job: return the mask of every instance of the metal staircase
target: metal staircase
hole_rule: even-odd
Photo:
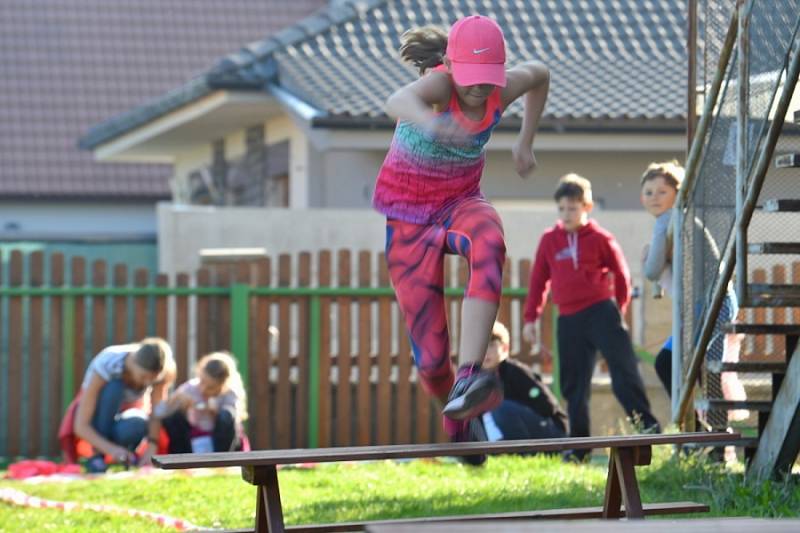
[[[730,323],[724,328],[727,333],[780,337],[784,338],[785,352],[782,362],[754,354],[745,360],[736,362],[706,359],[706,352],[730,282],[733,278],[741,308],[768,309],[800,307],[800,286],[786,283],[768,283],[748,273],[748,262],[766,256],[800,255],[800,242],[767,241],[747,243],[748,230],[755,211],[759,217],[788,213],[797,213],[796,228],[800,229],[800,198],[771,198],[757,204],[780,135],[800,70],[800,43],[797,36],[800,23],[800,2],[785,4],[797,11],[789,14],[796,23],[785,51],[784,75],[775,82],[774,111],[765,124],[760,138],[751,138],[748,120],[752,120],[748,104],[750,47],[752,43],[748,25],[754,9],[770,9],[764,2],[742,0],[734,13],[718,71],[687,162],[687,180],[690,190],[681,191],[677,210],[676,233],[687,230],[684,220],[694,218],[693,191],[699,187],[713,187],[713,182],[703,185],[704,171],[709,168],[711,127],[724,119],[716,102],[731,55],[738,56],[737,68],[726,71],[728,78],[738,76],[737,135],[736,141],[737,173],[735,218],[726,233],[726,240],[710,284],[704,292],[702,309],[691,327],[683,323],[692,297],[692,276],[703,275],[690,268],[679,268],[675,279],[684,283],[684,288],[674,303],[677,326],[673,329],[684,344],[677,349],[676,359],[682,361],[684,370],[679,388],[680,396],[673,405],[674,420],[684,427],[693,423],[695,409],[711,414],[721,412],[723,416],[707,416],[714,430],[727,429],[727,411],[747,410],[756,421],[749,438],[734,443],[744,449],[750,471],[759,476],[770,476],[790,470],[800,451],[800,356],[795,356],[800,338],[800,324],[772,324],[768,319],[754,323]],[[724,400],[720,387],[708,387],[708,383],[718,383],[723,372],[736,372],[741,375],[758,376],[767,385],[768,399]],[[774,158],[776,168],[800,168],[800,153],[789,153]],[[676,239],[675,258],[683,253],[696,253],[696,244],[682,235],[682,239]],[[705,394],[701,398],[695,389],[699,380],[704,384]],[[704,205],[697,209],[703,214],[714,209]],[[794,123],[800,126],[800,112],[794,112]],[[751,314],[766,318],[768,313],[758,311]],[[765,108],[767,113],[774,108],[771,104]],[[739,33],[734,41],[729,34]]]

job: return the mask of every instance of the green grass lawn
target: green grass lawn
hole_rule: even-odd
[[[493,457],[484,468],[471,468],[452,462],[413,461],[323,465],[312,470],[286,469],[279,472],[285,518],[288,524],[335,522],[339,521],[494,512],[601,505],[607,467],[600,460],[588,465],[564,465],[557,458],[537,457]],[[255,508],[255,489],[233,472],[194,477],[178,473],[134,479],[104,479],[63,483],[28,484],[1,479],[0,487],[12,487],[42,498],[108,504],[165,514],[207,527],[252,527]],[[653,465],[637,468],[644,502],[691,500],[711,504],[711,516],[800,516],[800,491],[795,482],[748,484],[740,472],[694,459],[674,460],[666,446],[655,450]],[[56,510],[23,509],[0,503],[0,531],[115,531],[138,532],[164,530],[152,522],[84,511],[64,513]]]

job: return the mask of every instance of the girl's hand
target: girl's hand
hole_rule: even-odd
[[[134,464],[136,461],[136,455],[125,447],[114,445],[108,452],[113,458],[115,462]]]
[[[518,141],[514,143],[512,150],[512,155],[517,173],[523,178],[529,178],[537,166],[537,162],[532,150],[532,146],[528,143]]]

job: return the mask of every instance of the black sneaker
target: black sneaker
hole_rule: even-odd
[[[484,442],[488,440],[483,424],[480,418],[473,418],[467,422],[464,431],[455,436],[452,442]],[[474,454],[470,455],[457,456],[458,461],[470,466],[478,467],[484,465],[487,460],[486,454]]]
[[[108,467],[102,455],[95,455],[88,459],[86,463],[86,469],[88,473],[105,473]]]
[[[455,420],[465,420],[475,418],[498,407],[503,399],[503,390],[502,383],[495,372],[483,370],[478,366],[461,369],[457,378],[449,394],[447,402],[442,411],[445,416]]]

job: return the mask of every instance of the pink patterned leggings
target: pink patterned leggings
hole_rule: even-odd
[[[502,289],[502,274],[506,250],[501,221],[494,208],[486,200],[475,198],[458,202],[434,223],[425,225],[414,224],[394,219],[387,220],[386,256],[390,277],[409,332],[415,361],[423,388],[431,395],[441,398],[446,397],[454,381],[454,374],[449,355],[450,347],[444,296],[444,254],[458,254],[467,260],[470,269],[464,298],[476,298],[499,303]]]

